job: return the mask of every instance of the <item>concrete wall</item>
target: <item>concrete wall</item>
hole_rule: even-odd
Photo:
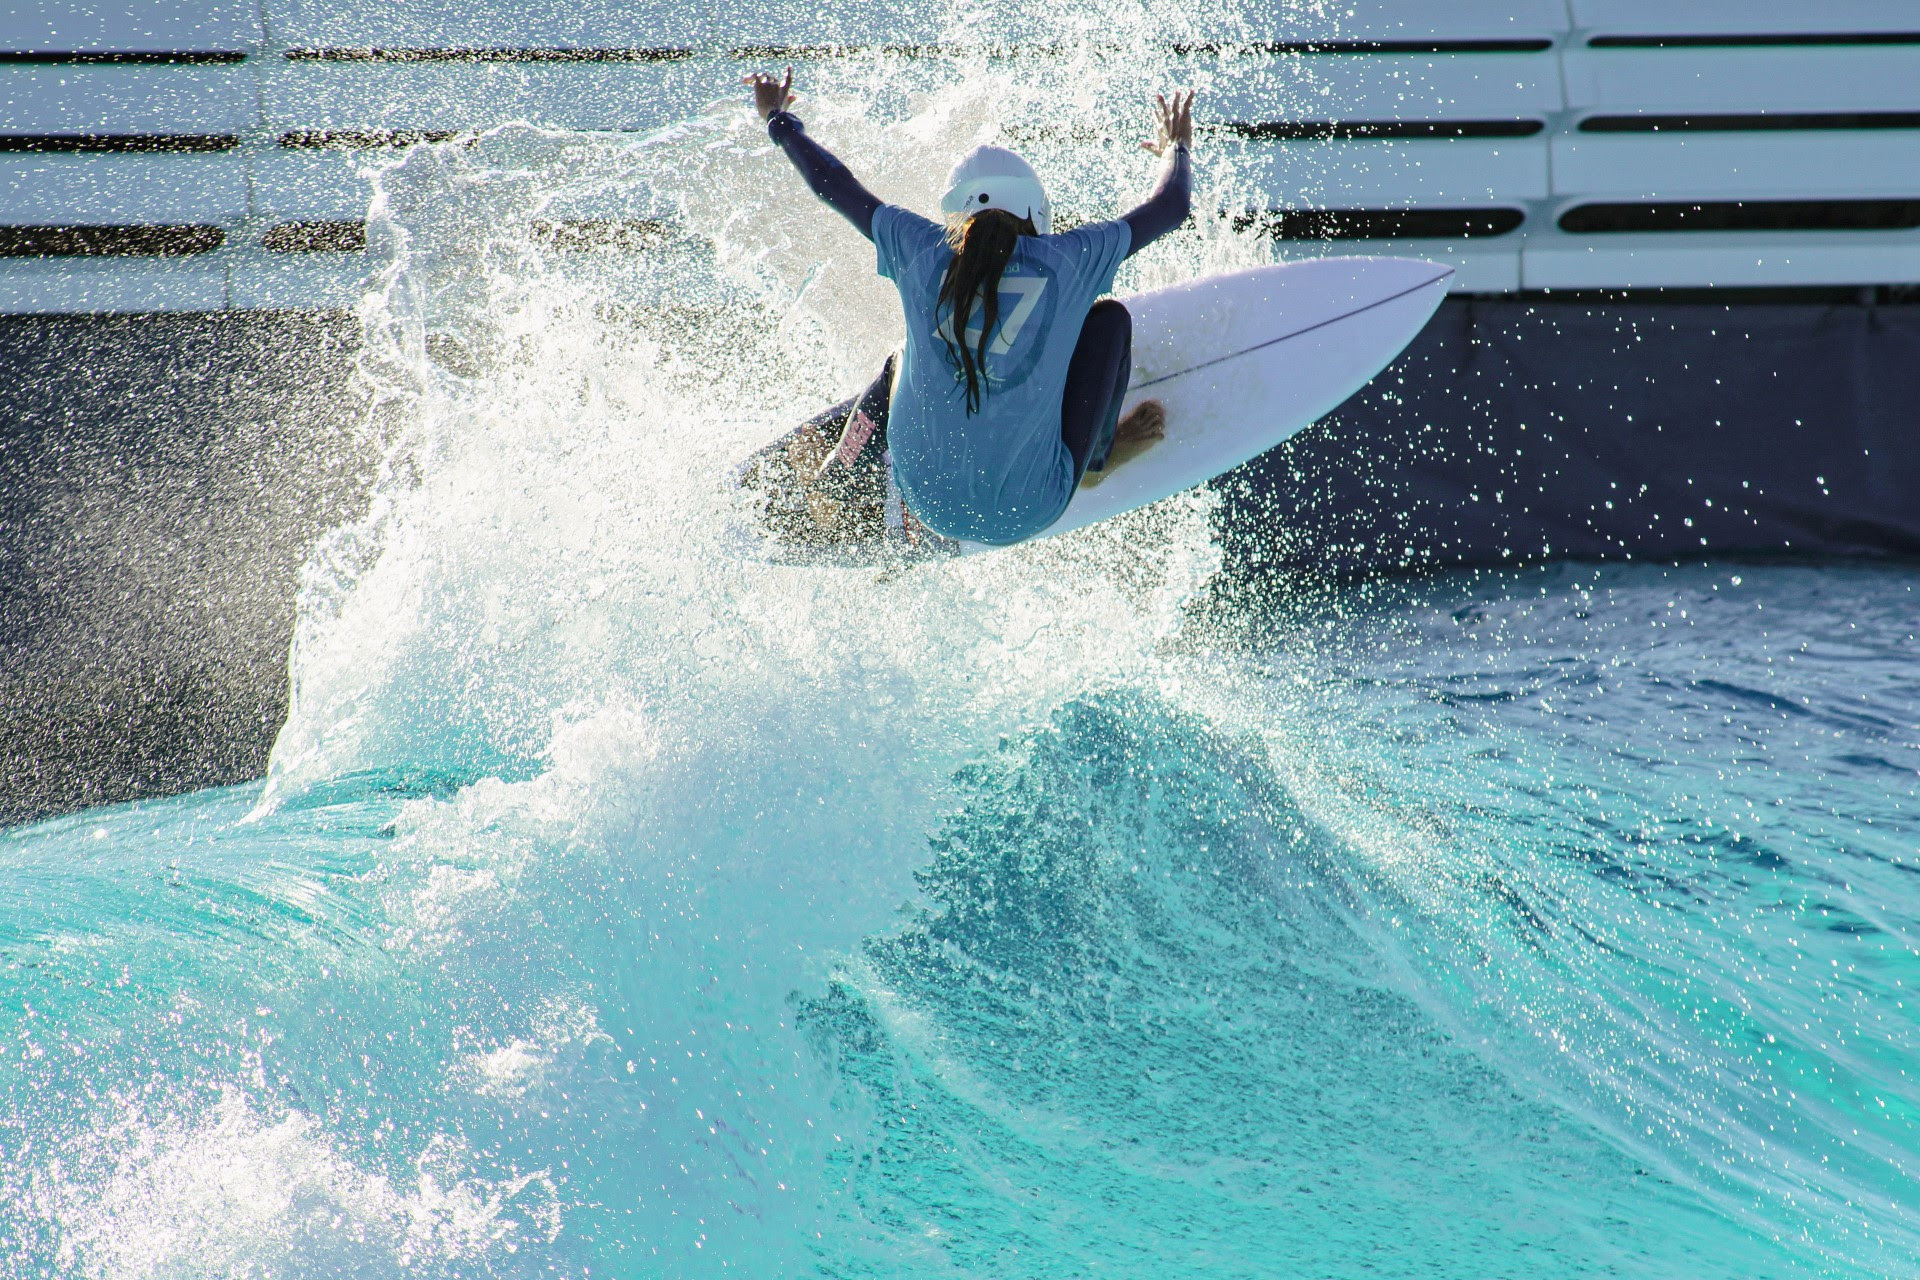
[[[349,430],[357,407],[349,386],[357,327],[342,315],[253,313],[102,318],[0,318],[0,822],[150,794],[175,792],[259,776],[283,711],[297,571],[315,537],[350,512],[369,480],[368,458]]]

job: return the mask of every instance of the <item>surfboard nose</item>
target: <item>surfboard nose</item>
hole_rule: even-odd
[[[1272,276],[1273,304],[1295,323],[1311,319],[1318,314],[1348,316],[1365,307],[1384,307],[1415,296],[1428,307],[1420,323],[1439,305],[1455,272],[1451,266],[1423,259],[1386,256],[1354,256],[1303,260],[1282,265]]]

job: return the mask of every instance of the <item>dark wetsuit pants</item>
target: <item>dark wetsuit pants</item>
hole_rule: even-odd
[[[1131,371],[1131,317],[1123,304],[1111,298],[1096,303],[1089,311],[1068,367],[1063,395],[1061,429],[1063,442],[1074,460],[1076,485],[1088,470],[1102,470],[1110,452]],[[837,442],[857,411],[875,424],[872,433],[859,448],[857,457],[837,459],[857,471],[876,466],[886,447],[887,418],[897,357],[889,357],[878,377],[861,394],[816,416],[809,423]]]

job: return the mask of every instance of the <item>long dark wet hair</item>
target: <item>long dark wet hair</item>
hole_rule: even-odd
[[[986,349],[999,319],[998,284],[1021,235],[1038,235],[1033,221],[999,209],[986,209],[948,227],[948,239],[956,254],[946,271],[937,300],[937,309],[951,306],[951,320],[939,333],[966,384],[966,411],[969,417],[979,410],[986,382]],[[977,300],[982,308],[981,337],[973,350],[967,346],[968,321]]]

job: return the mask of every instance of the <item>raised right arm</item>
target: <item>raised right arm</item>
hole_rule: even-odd
[[[802,122],[788,111],[780,110],[770,115],[767,122],[769,135],[783,150],[815,195],[845,217],[870,241],[873,237],[873,217],[883,203],[863,186],[843,163],[805,133]]]

